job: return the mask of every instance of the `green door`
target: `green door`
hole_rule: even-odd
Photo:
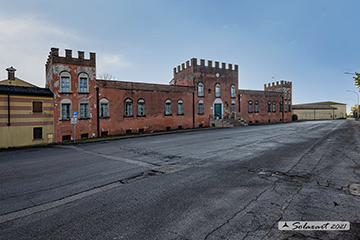
[[[222,109],[221,108],[222,104],[214,104],[214,111],[215,109],[214,113],[214,117],[216,117],[214,118],[219,117],[220,120],[222,117],[222,113],[221,115],[222,111],[221,111]]]

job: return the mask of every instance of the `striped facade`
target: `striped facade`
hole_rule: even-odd
[[[53,143],[54,128],[53,124],[54,114],[53,96],[50,90],[34,87],[30,87],[8,86],[0,85],[0,148],[4,148],[42,144]]]

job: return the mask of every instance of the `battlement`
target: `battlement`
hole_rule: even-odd
[[[96,67],[96,53],[90,52],[89,55],[90,59],[85,59],[84,56],[84,51],[78,51],[78,57],[73,59],[72,54],[72,50],[68,49],[65,49],[65,56],[59,56],[59,48],[51,48],[51,50],[48,57],[45,66],[46,66],[46,70],[47,72],[51,64],[59,63],[62,64],[78,65],[85,66]]]
[[[195,72],[200,71],[200,69],[201,68],[204,68],[218,70],[218,71],[222,70],[233,71],[238,72],[238,65],[234,65],[229,63],[227,69],[226,67],[226,63],[222,62],[220,68],[220,63],[217,61],[216,60],[214,66],[212,60],[208,60],[207,63],[207,65],[205,65],[205,61],[204,59],[200,59],[200,64],[198,64],[198,62],[197,58],[192,58],[191,60],[186,61],[186,63],[181,63],[183,64],[179,65],[173,69],[174,75],[178,74],[188,69],[193,68],[194,73]],[[196,67],[201,67],[199,68]],[[191,65],[190,63],[191,61]]]
[[[264,88],[265,92],[267,90],[275,90],[281,88],[292,88],[292,82],[288,81],[281,80],[279,84],[279,81],[274,82],[266,84],[264,84]]]

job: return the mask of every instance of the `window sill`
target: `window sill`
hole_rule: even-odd
[[[32,114],[43,114],[45,112],[32,112]]]
[[[165,114],[165,116],[172,116],[172,114]]]
[[[72,94],[72,92],[58,92],[61,94]]]
[[[137,117],[146,117],[146,115],[137,115]]]
[[[89,94],[89,92],[78,92],[78,94]]]
[[[87,118],[79,118],[79,120],[87,120],[91,118],[89,117],[85,117]]]
[[[72,119],[68,118],[70,119],[60,119],[60,121],[70,121]]]
[[[124,118],[133,118],[133,115],[129,116],[126,116],[125,114]]]
[[[44,140],[43,138],[35,138],[37,139],[33,139],[33,141],[37,141]]]
[[[204,98],[204,95],[201,96],[197,95],[199,96],[197,97]]]
[[[183,116],[185,114],[176,114],[179,116]]]
[[[105,116],[103,117],[99,117],[102,119],[111,118],[109,116]]]
[[[204,113],[198,113],[198,115],[204,115]]]

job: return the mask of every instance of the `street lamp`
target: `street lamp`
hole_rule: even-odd
[[[359,94],[357,92],[350,90],[345,90],[348,92],[352,92],[356,94],[357,96],[357,103],[358,101],[357,108],[357,116],[356,120],[360,119],[359,118]]]

